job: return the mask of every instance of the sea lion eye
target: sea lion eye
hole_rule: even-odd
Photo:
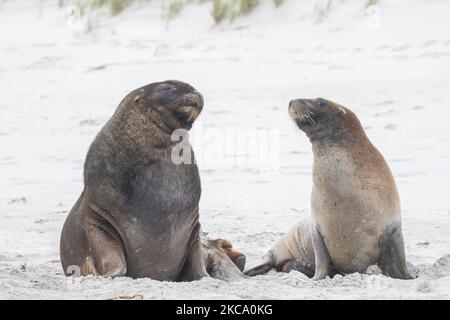
[[[322,107],[324,107],[326,104],[326,100],[321,98],[319,98],[316,100],[317,106]]]

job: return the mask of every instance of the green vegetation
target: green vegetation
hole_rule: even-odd
[[[365,0],[365,7],[368,8],[369,6],[376,5],[378,2],[378,0]]]
[[[276,7],[281,6],[279,5],[283,4],[284,0],[274,0],[274,3]]]
[[[170,0],[169,4],[166,9],[166,15],[165,13],[166,19],[168,19],[169,20],[177,16],[181,11],[183,7],[186,3],[186,1],[180,0]]]
[[[239,12],[244,15],[249,13],[258,5],[260,1],[258,0],[240,0],[239,3]]]
[[[231,10],[230,4],[222,0],[212,0],[212,9],[211,14],[216,24],[218,24],[230,14]]]
[[[120,13],[135,0],[58,0],[59,8],[68,5],[74,5],[78,6],[81,12],[83,13],[93,9],[106,8],[108,9],[111,15],[116,15]]]
[[[168,4],[163,7],[164,12],[163,15],[168,20],[172,19],[178,15],[186,4],[191,3],[202,4],[200,3],[210,2],[212,8],[210,12],[216,24],[220,24],[223,20],[228,19],[231,21],[240,16],[247,15],[264,0],[167,0]],[[68,5],[75,5],[79,8],[81,15],[87,12],[98,9],[107,9],[112,16],[117,15],[133,3],[139,1],[143,2],[145,0],[57,0],[60,7]],[[285,0],[272,0],[276,7],[280,6]]]

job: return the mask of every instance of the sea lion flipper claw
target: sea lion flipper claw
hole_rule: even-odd
[[[313,280],[321,280],[325,278],[330,275],[331,258],[325,243],[322,235],[320,232],[318,225],[313,224],[312,229],[313,227],[312,234],[312,240],[315,256],[315,266],[316,266],[314,275]]]
[[[378,263],[379,266],[385,275],[395,278],[404,279],[413,279],[415,278],[408,269],[405,256],[404,242],[400,223],[396,223],[389,226],[381,237],[379,242],[380,250],[380,255]]]

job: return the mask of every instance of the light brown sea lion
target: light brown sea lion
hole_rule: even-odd
[[[274,268],[280,272],[289,272],[294,269],[303,273],[310,277],[314,276],[314,259],[315,259],[311,236],[311,223],[310,219],[303,220],[281,237],[265,255],[251,268],[245,271],[246,275],[253,276],[265,273]]]
[[[292,100],[289,105],[289,113],[296,124],[309,138],[312,144],[314,158],[313,171],[313,187],[311,199],[312,221],[303,222],[281,240],[258,265],[246,271],[246,275],[255,275],[265,272],[273,266],[286,270],[295,268],[295,259],[299,270],[308,265],[314,269],[314,280],[320,280],[337,272],[345,274],[357,272],[365,272],[370,265],[377,264],[385,275],[396,278],[405,279],[413,278],[406,264],[400,212],[400,201],[394,178],[384,158],[368,139],[358,118],[350,109],[333,102],[320,98]],[[305,250],[301,255],[289,248],[298,248],[299,240]]]
[[[179,141],[173,141],[172,135],[176,129],[189,130],[204,106],[202,95],[188,84],[177,81],[166,81],[150,84],[133,91],[124,98],[111,118],[96,137],[87,154],[84,170],[84,190],[67,217],[61,234],[60,251],[62,266],[66,274],[77,273],[81,275],[126,276],[137,278],[148,277],[156,280],[175,281],[197,280],[210,274],[223,274],[239,277],[244,259],[237,259],[236,255],[243,255],[235,251],[229,243],[215,242],[202,243],[200,238],[199,203],[201,192],[200,176],[194,157],[187,163],[173,163],[173,150]],[[221,261],[213,265],[207,265],[211,261]],[[224,265],[226,270],[215,270]],[[191,147],[185,139],[184,144]]]

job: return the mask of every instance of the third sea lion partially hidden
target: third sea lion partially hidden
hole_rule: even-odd
[[[289,112],[296,125],[310,138],[314,157],[313,172],[313,186],[311,200],[311,218],[303,221],[276,243],[273,249],[254,267],[246,271],[247,276],[265,273],[274,266],[281,271],[288,271],[293,268],[303,272],[317,280],[339,273],[347,274],[357,272],[364,273],[369,266],[377,264],[385,275],[396,278],[405,279],[415,278],[408,269],[406,263],[401,221],[399,196],[393,176],[386,161],[381,154],[369,140],[357,116],[346,107],[325,99],[301,99],[290,101]]]

